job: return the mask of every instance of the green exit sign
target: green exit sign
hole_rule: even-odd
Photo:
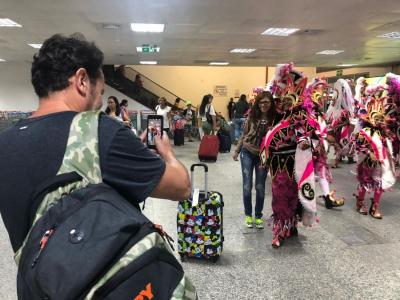
[[[137,47],[137,51],[139,52],[148,53],[156,53],[160,51],[160,47],[159,47],[156,45],[143,44],[142,47]]]
[[[337,70],[336,72],[336,76],[342,76],[343,74],[343,70]]]

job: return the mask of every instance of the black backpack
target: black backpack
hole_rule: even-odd
[[[18,300],[50,299],[64,300],[71,299],[93,300],[102,299],[128,300],[137,299],[197,299],[195,290],[172,251],[171,238],[165,234],[161,227],[152,223],[135,207],[111,187],[103,183],[92,183],[75,171],[67,173],[62,172],[42,184],[32,197],[32,211],[37,212],[31,216],[32,227],[23,245],[16,255],[16,259],[19,263],[17,281]],[[98,122],[98,113],[83,113],[76,116],[71,126],[70,137],[77,133],[77,125],[84,126]],[[61,170],[69,169],[66,164],[74,163],[71,155],[66,159],[71,148],[69,142]],[[88,122],[83,125],[82,119]]]

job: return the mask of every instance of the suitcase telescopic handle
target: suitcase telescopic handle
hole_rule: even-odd
[[[202,163],[199,163],[191,165],[190,169],[191,171],[191,195],[193,198],[194,186],[194,171],[195,167],[203,167],[205,171],[205,187],[204,189],[206,198],[207,198],[208,186],[208,168],[207,164]]]
[[[194,171],[195,167],[202,167],[204,168],[206,173],[208,172],[208,165],[203,163],[198,163],[191,165],[190,169],[192,173]]]

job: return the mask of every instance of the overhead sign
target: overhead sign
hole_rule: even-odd
[[[219,97],[223,97],[227,96],[228,92],[228,89],[226,85],[216,85],[214,88],[213,95]]]
[[[142,46],[136,47],[137,51],[137,52],[142,53],[153,53],[160,52],[160,47],[159,47],[156,45],[143,44]]]
[[[142,51],[140,52],[147,53],[155,53],[160,51],[160,48],[156,45],[143,44],[141,48],[142,48]]]

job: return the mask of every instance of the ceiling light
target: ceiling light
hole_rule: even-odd
[[[156,46],[147,45],[145,46],[136,47],[136,51],[142,53],[142,52],[145,53],[153,53],[160,52],[160,47]]]
[[[113,30],[120,29],[120,25],[119,24],[109,23],[105,23],[107,24],[102,24],[104,30],[105,29],[109,29]]]
[[[42,46],[42,44],[27,44],[33,48],[38,49],[40,49]]]
[[[395,39],[399,39],[400,37],[400,32],[389,32],[391,33],[387,33],[377,36],[381,38]]]
[[[356,66],[359,64],[339,64],[336,66],[343,67],[349,67]]]
[[[318,52],[315,54],[320,55],[335,55],[341,53],[345,52],[343,51],[345,50],[325,50],[323,51]]]
[[[239,48],[235,48],[237,49],[233,49],[229,52],[234,53],[251,53],[257,50],[255,49],[249,49]]]
[[[140,61],[140,64],[149,65],[155,65],[159,63],[156,61]]]
[[[300,29],[297,28],[269,28],[263,32],[262,35],[266,35],[281,36],[288,36],[294,33]]]
[[[1,59],[0,58],[0,62],[5,62],[7,60]]]
[[[131,23],[131,30],[135,32],[154,32],[159,33],[164,31],[165,25],[166,24],[162,24],[138,23]]]
[[[7,18],[3,18],[5,19],[0,19],[0,27],[21,27],[23,26]]]
[[[224,66],[229,65],[229,62],[210,62],[209,65],[220,66]]]

